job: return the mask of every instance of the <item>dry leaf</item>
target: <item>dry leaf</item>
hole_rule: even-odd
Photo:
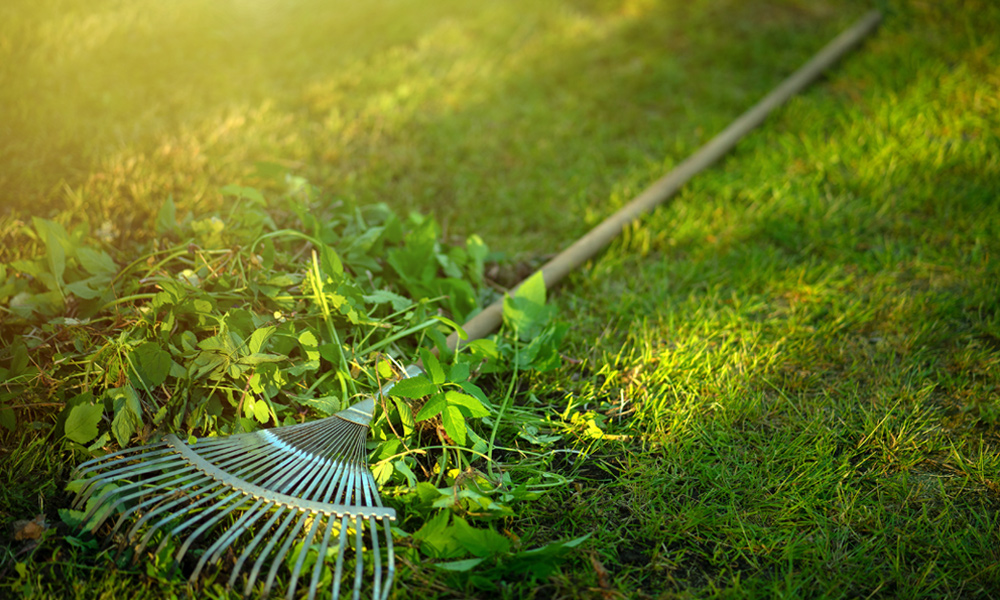
[[[44,514],[40,514],[31,520],[19,520],[14,522],[13,527],[15,540],[35,540],[39,539],[47,528]]]

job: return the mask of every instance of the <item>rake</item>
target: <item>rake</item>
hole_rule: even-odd
[[[294,598],[303,572],[310,569],[307,598],[316,598],[329,551],[336,547],[330,597],[339,598],[347,550],[354,548],[353,598],[359,599],[366,582],[366,564],[372,565],[371,598],[387,599],[395,572],[391,524],[396,511],[382,506],[375,481],[367,465],[365,441],[377,398],[371,396],[333,416],[316,421],[223,437],[201,438],[189,443],[171,434],[158,443],[120,451],[81,464],[77,471],[80,488],[74,507],[90,506],[82,522],[95,531],[117,510],[122,510],[109,537],[113,539],[132,518],[136,520],[124,534],[125,545],[134,548],[134,557],[142,556],[159,532],[161,538],[154,554],[160,555],[174,539],[187,535],[173,556],[177,566],[199,539],[211,539],[195,564],[189,580],[195,583],[207,565],[228,556],[234,561],[226,587],[234,588],[241,573],[247,572],[242,594],[248,597],[266,569],[260,597],[269,597],[286,557],[290,557],[286,599]],[[772,111],[801,90],[875,29],[881,18],[877,11],[871,11],[689,158],[540,269],[547,289],[600,251],[630,223],[675,194],[693,176],[719,159]],[[487,307],[463,326],[469,340],[483,337],[498,327],[502,319],[502,300]],[[404,378],[421,373],[417,364],[405,369]],[[448,337],[448,346],[454,350],[459,343],[456,333]],[[386,395],[395,383],[388,383],[377,394]]]
[[[363,582],[363,554],[366,549],[374,566],[372,597],[387,598],[395,570],[390,523],[396,517],[394,509],[383,507],[366,460],[366,438],[376,399],[371,396],[329,417],[311,422],[222,437],[200,438],[189,445],[171,433],[158,443],[113,453],[78,466],[78,477],[84,481],[75,502],[75,508],[86,506],[90,497],[98,496],[82,520],[95,530],[120,506],[127,506],[113,527],[112,538],[131,517],[142,514],[124,535],[126,543],[135,545],[135,555],[141,555],[159,530],[165,532],[155,554],[159,554],[173,537],[190,532],[174,557],[178,564],[196,541],[221,523],[228,526],[202,554],[189,579],[195,583],[206,564],[217,560],[231,548],[242,547],[226,586],[232,589],[243,569],[250,568],[243,593],[247,597],[261,573],[268,569],[261,597],[268,597],[282,562],[301,536],[288,585],[287,599],[294,597],[298,580],[312,543],[321,540],[309,582],[308,597],[315,599],[327,551],[336,536],[337,555],[332,584],[332,597],[339,597],[346,548],[353,544],[355,552],[354,598],[359,597]],[[377,524],[381,523],[387,558],[383,567]],[[362,531],[366,522],[370,530],[370,547],[365,547]],[[422,372],[413,364],[404,371],[407,378]],[[393,387],[394,381],[378,391],[383,396]],[[269,515],[254,535],[252,528]],[[353,541],[347,539],[352,528]]]

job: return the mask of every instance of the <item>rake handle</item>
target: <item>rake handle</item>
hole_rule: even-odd
[[[670,172],[655,182],[631,201],[545,264],[533,274],[542,273],[546,289],[550,289],[572,271],[594,256],[620,234],[625,227],[674,195],[694,176],[714,163],[727,153],[745,136],[764,121],[769,114],[816,79],[827,69],[874,31],[882,19],[879,10],[872,10],[839,35],[761,100]],[[503,299],[491,304],[463,325],[469,341],[484,337],[499,327],[502,321]],[[455,350],[460,342],[457,334],[453,333],[447,339],[448,349]],[[510,295],[514,295],[526,279],[509,290]]]

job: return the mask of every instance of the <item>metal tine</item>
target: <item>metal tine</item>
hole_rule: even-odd
[[[324,530],[324,533],[315,564],[314,565],[308,593],[308,600],[314,600],[325,561],[326,552],[329,547],[329,543],[337,517],[336,515],[326,515],[327,519],[327,525]]]
[[[387,519],[382,519],[385,529],[385,535],[387,551],[387,570],[386,579],[383,590],[382,600],[387,600],[391,589],[395,573],[395,567],[393,541],[391,527],[391,522]]]
[[[290,581],[289,588],[286,598],[292,600],[297,584],[297,579],[322,517],[318,515],[297,558]],[[317,491],[324,490],[322,501],[327,504],[331,497],[336,491],[336,486],[330,487],[331,481],[335,481],[334,475],[346,473],[348,467],[346,461],[335,459],[329,461],[337,464],[336,473],[333,469],[329,469]],[[337,429],[331,428],[332,448],[322,448],[323,454],[331,454],[335,451],[352,445],[354,441],[335,435]],[[332,528],[332,516],[327,520],[330,525],[326,530],[317,560],[317,565],[322,565],[323,558],[329,541],[329,535]],[[309,595],[310,598],[314,598],[316,585],[320,571],[314,569]],[[317,441],[316,446],[325,446],[326,444],[321,444]]]
[[[382,573],[382,569],[380,551],[378,543],[378,535],[374,517],[369,517],[368,522],[371,531],[372,549],[372,556],[374,564],[374,569],[373,590],[372,597],[376,599],[380,597],[380,589]]]
[[[152,496],[140,502],[131,508],[122,513],[108,537],[113,537],[118,531],[123,523],[133,514],[141,510],[148,505],[162,501],[162,497],[165,493],[185,490],[195,485],[200,481],[211,480],[196,470],[179,481],[189,481],[182,486],[168,490],[165,488],[158,488],[155,490],[141,490],[130,495],[124,500],[129,500],[146,495]]]
[[[103,469],[122,461],[133,460],[133,457],[116,458],[126,455],[134,454],[137,455],[154,455],[158,453],[157,449],[168,445],[164,442],[160,442],[154,444],[133,448],[125,449],[89,460],[77,466],[74,471],[74,475],[79,478],[86,474],[92,470]],[[165,451],[172,451],[169,448]],[[110,459],[115,459],[105,463]]]
[[[190,534],[180,549],[175,555],[175,560],[179,563],[189,549],[191,544],[206,531],[235,510],[251,501],[251,497],[242,494],[242,497],[224,509],[219,511]],[[231,495],[216,505],[217,506],[224,502],[229,502],[233,496]],[[214,511],[215,507],[204,512]]]
[[[355,578],[352,596],[353,600],[359,600],[360,596],[360,590],[362,585],[364,570],[364,566],[362,557],[363,541],[363,534],[362,530],[363,519],[359,516],[355,516],[355,552],[356,556],[355,573]]]
[[[259,532],[252,537],[249,543],[243,550],[234,566],[227,584],[227,589],[232,589],[245,561],[249,558],[255,548],[265,539],[265,535],[274,525],[285,511],[290,509],[280,505],[276,507],[272,506],[267,507],[269,511],[272,507],[276,509],[271,517]]]
[[[105,508],[112,510],[119,505],[123,501],[122,494],[132,489],[146,485],[150,482],[167,478],[175,477],[178,473],[167,473],[149,480],[131,483],[124,486],[112,489],[99,496],[95,504],[86,514],[82,522],[87,523],[94,517],[97,512]],[[93,532],[102,524],[107,517],[99,520],[92,529]],[[181,474],[193,470],[197,470],[192,465],[187,468],[182,470]],[[108,499],[114,496],[118,496],[112,502]]]
[[[170,497],[164,499],[165,504],[158,506],[139,519],[127,533],[126,538],[131,544],[141,528],[144,524],[163,512],[171,510],[178,505],[186,503],[191,504],[192,502],[190,497],[182,495],[168,502]],[[142,544],[137,549],[137,553],[141,552],[152,535],[157,530],[164,524],[180,517],[172,513],[158,522],[144,535]],[[201,494],[205,494],[222,485],[221,483],[206,477],[212,484],[203,489],[198,490],[194,493]]]
[[[255,562],[245,588],[244,595],[248,595],[250,590],[258,575],[265,559],[267,558],[277,541],[290,524],[290,520],[295,516],[294,510],[285,520]],[[273,561],[265,586],[265,592],[262,597],[267,595],[271,587],[282,557],[286,554],[291,544],[310,513],[304,513]],[[297,493],[301,492],[303,496],[308,496],[319,483],[319,479],[311,478],[299,478],[292,493]],[[282,485],[287,477],[279,480],[278,485]]]
[[[306,522],[313,513],[309,512],[303,512],[291,533],[285,536],[285,540],[279,550],[272,558],[272,562],[264,588],[260,598],[267,598],[273,585],[278,570],[281,566],[284,558],[290,550],[292,545],[298,537],[299,533]],[[293,573],[293,577],[290,581],[290,588],[294,588],[297,571]],[[312,527],[310,532],[314,534],[316,528]],[[306,548],[304,545],[301,554],[305,552]]]
[[[243,496],[242,492],[234,491],[228,486],[224,486],[220,492],[230,491],[230,493],[217,501],[211,506],[201,511],[196,512],[195,514],[170,531],[164,538],[157,550],[157,555],[163,549],[170,538],[176,537],[179,533],[191,527],[225,506],[235,498]],[[183,554],[175,557],[175,564],[179,564]],[[202,529],[200,528],[195,530],[195,534]],[[182,546],[185,550],[188,546]]]
[[[162,526],[182,518],[182,513],[172,514],[168,515],[156,523],[153,529],[144,536],[140,545],[137,549],[137,553],[141,552],[145,547],[154,532]],[[219,485],[217,490],[198,499],[185,507],[185,512],[190,510],[213,500],[230,489],[229,487],[224,485]],[[179,526],[164,535],[163,539],[153,554],[159,554],[166,545],[171,537],[175,536],[177,532],[189,526],[191,521],[196,521],[202,517],[200,512],[193,517],[182,523],[183,527]]]
[[[261,552],[255,562],[245,585],[243,595],[248,597],[255,582],[263,564],[270,554],[274,546],[281,538],[294,519],[298,515],[293,509],[283,521]]]
[[[268,511],[269,507],[265,506],[265,501],[258,499],[253,506],[247,509],[231,527],[204,552],[189,580],[193,584],[207,563],[214,561],[251,525]]]
[[[328,515],[323,537],[314,566],[309,588],[308,598],[314,599],[315,597],[325,558],[334,526],[337,520],[337,515]],[[322,501],[328,504],[334,495],[338,493],[341,481],[348,475],[350,469],[349,460],[340,457],[334,461],[337,465],[336,469],[330,469],[329,474],[321,487],[324,491]],[[324,454],[335,455],[340,450],[347,450],[343,454],[349,454],[357,445],[356,441],[346,436],[335,436],[329,448],[324,449]],[[299,568],[304,560],[305,546],[303,552],[298,561],[297,568]],[[287,598],[291,598],[295,587],[291,587]],[[342,560],[343,547],[338,554]],[[341,547],[346,540],[341,536]],[[340,578],[339,569],[334,577]],[[295,583],[294,577],[291,583]]]
[[[341,515],[339,539],[338,544],[338,553],[335,565],[335,568],[332,580],[333,589],[331,598],[338,599],[340,596],[340,589],[344,558],[345,548],[347,544],[347,528],[348,515]]]
[[[188,464],[181,458],[175,455],[159,459],[148,463],[137,463],[115,469],[111,472],[88,479],[88,483],[79,493],[72,507],[77,508],[85,505],[98,488],[106,484],[133,476],[161,470],[165,463],[170,466],[174,464],[181,466]]]

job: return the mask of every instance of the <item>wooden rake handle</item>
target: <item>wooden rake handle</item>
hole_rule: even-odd
[[[761,100],[679,165],[544,265],[534,274],[542,273],[546,289],[550,289],[572,271],[594,256],[611,242],[626,226],[671,197],[693,177],[728,153],[745,135],[762,123],[769,114],[816,79],[827,69],[874,31],[881,20],[880,11],[872,10],[839,35]],[[463,325],[469,341],[484,337],[499,327],[502,321],[503,299],[488,306]],[[447,338],[448,349],[455,350],[460,340],[455,332]],[[526,278],[508,291],[512,296],[524,282]]]

